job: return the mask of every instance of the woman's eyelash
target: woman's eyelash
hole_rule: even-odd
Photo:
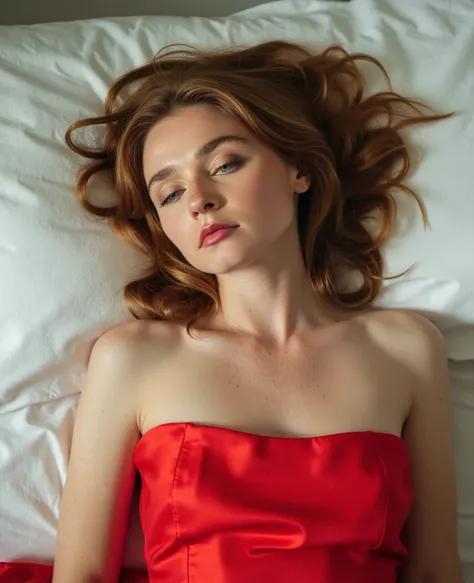
[[[237,168],[241,167],[243,165],[244,161],[243,159],[233,159],[218,166],[218,170],[224,166],[233,166]],[[164,195],[160,200],[159,207],[162,207],[166,205],[171,197],[178,191],[174,191],[167,195]],[[231,171],[225,172],[224,173],[224,174],[228,174],[232,173],[232,169]]]

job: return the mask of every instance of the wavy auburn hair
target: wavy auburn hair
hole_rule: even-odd
[[[312,178],[311,188],[299,197],[297,216],[300,245],[306,269],[314,290],[328,305],[345,310],[364,310],[376,300],[383,280],[402,276],[385,277],[382,246],[393,233],[397,213],[393,190],[401,189],[415,200],[427,225],[426,211],[420,197],[403,182],[409,169],[409,153],[399,130],[409,125],[435,121],[453,114],[438,115],[422,103],[393,92],[387,72],[377,59],[365,54],[351,54],[339,46],[331,46],[318,55],[298,43],[275,40],[248,47],[228,49],[201,50],[185,45],[168,45],[145,64],[119,77],[107,92],[104,115],[79,120],[69,126],[65,135],[66,144],[75,152],[88,159],[78,172],[75,192],[83,209],[96,216],[108,219],[111,229],[133,247],[144,253],[149,260],[140,277],[124,286],[124,301],[134,318],[187,322],[187,333],[199,318],[221,307],[216,276],[202,272],[193,267],[164,233],[156,210],[148,194],[142,167],[143,148],[146,136],[155,123],[179,107],[198,104],[210,105],[240,121],[285,161],[303,168]],[[89,178],[103,170],[112,174],[118,200],[117,204],[108,208],[94,206],[85,198]],[[390,90],[364,96],[364,79],[357,65],[357,61],[369,61],[383,73]],[[76,145],[70,137],[75,129],[104,124],[103,146],[97,149]],[[341,266],[362,274],[362,287],[352,291],[337,289],[336,275]],[[364,220],[379,219],[380,229],[376,235],[371,233]],[[137,82],[137,86],[118,104],[119,92]]]

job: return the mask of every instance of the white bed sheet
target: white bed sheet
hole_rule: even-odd
[[[386,284],[378,305],[412,308],[429,317],[443,330],[447,341],[455,405],[455,460],[458,489],[460,550],[467,583],[474,583],[474,467],[471,456],[474,445],[474,99],[474,4],[469,0],[411,0],[353,0],[349,3],[302,0],[286,0],[259,6],[225,19],[140,16],[25,26],[0,26],[0,527],[0,560],[52,562],[61,491],[65,478],[75,412],[91,345],[102,331],[132,317],[122,304],[121,289],[136,274],[142,258],[119,242],[105,228],[80,214],[72,192],[74,175],[79,162],[66,148],[63,137],[68,124],[81,117],[99,113],[108,87],[122,73],[145,62],[162,46],[172,41],[211,46],[249,43],[272,38],[296,39],[321,49],[332,43],[342,43],[348,50],[367,52],[379,58],[390,72],[395,90],[426,100],[441,111],[456,110],[455,118],[409,133],[420,159],[409,180],[422,196],[429,210],[430,230],[424,231],[416,209],[401,197],[400,232],[386,248],[389,272],[395,275],[415,262],[418,267],[408,276]],[[131,566],[143,565],[138,518],[135,505],[123,564]]]

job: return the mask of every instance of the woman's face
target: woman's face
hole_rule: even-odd
[[[188,262],[201,271],[208,273],[221,274],[263,259],[266,251],[271,251],[274,243],[285,236],[291,227],[296,228],[297,193],[305,192],[310,185],[309,177],[299,176],[297,168],[286,163],[270,148],[260,142],[244,124],[210,106],[197,105],[182,108],[156,123],[147,135],[143,156],[143,170],[150,197],[157,211],[164,232],[179,249]],[[200,247],[201,227],[215,222],[240,225],[231,234],[214,245]]]

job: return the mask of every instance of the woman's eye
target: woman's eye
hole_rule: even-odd
[[[227,166],[227,170],[229,168],[233,168],[231,167],[237,163],[235,162],[229,162],[231,163],[226,163],[219,166],[219,169],[226,173],[225,167],[226,168]]]
[[[239,167],[243,164],[243,160],[239,159],[236,159],[223,164],[218,167],[218,170],[222,169],[226,167],[231,169],[232,171],[232,167]],[[229,173],[229,170],[223,170],[224,175],[225,174]]]
[[[163,196],[160,200],[159,207],[164,207],[162,206],[166,205],[173,195],[178,193],[178,191],[174,191],[168,195]]]

